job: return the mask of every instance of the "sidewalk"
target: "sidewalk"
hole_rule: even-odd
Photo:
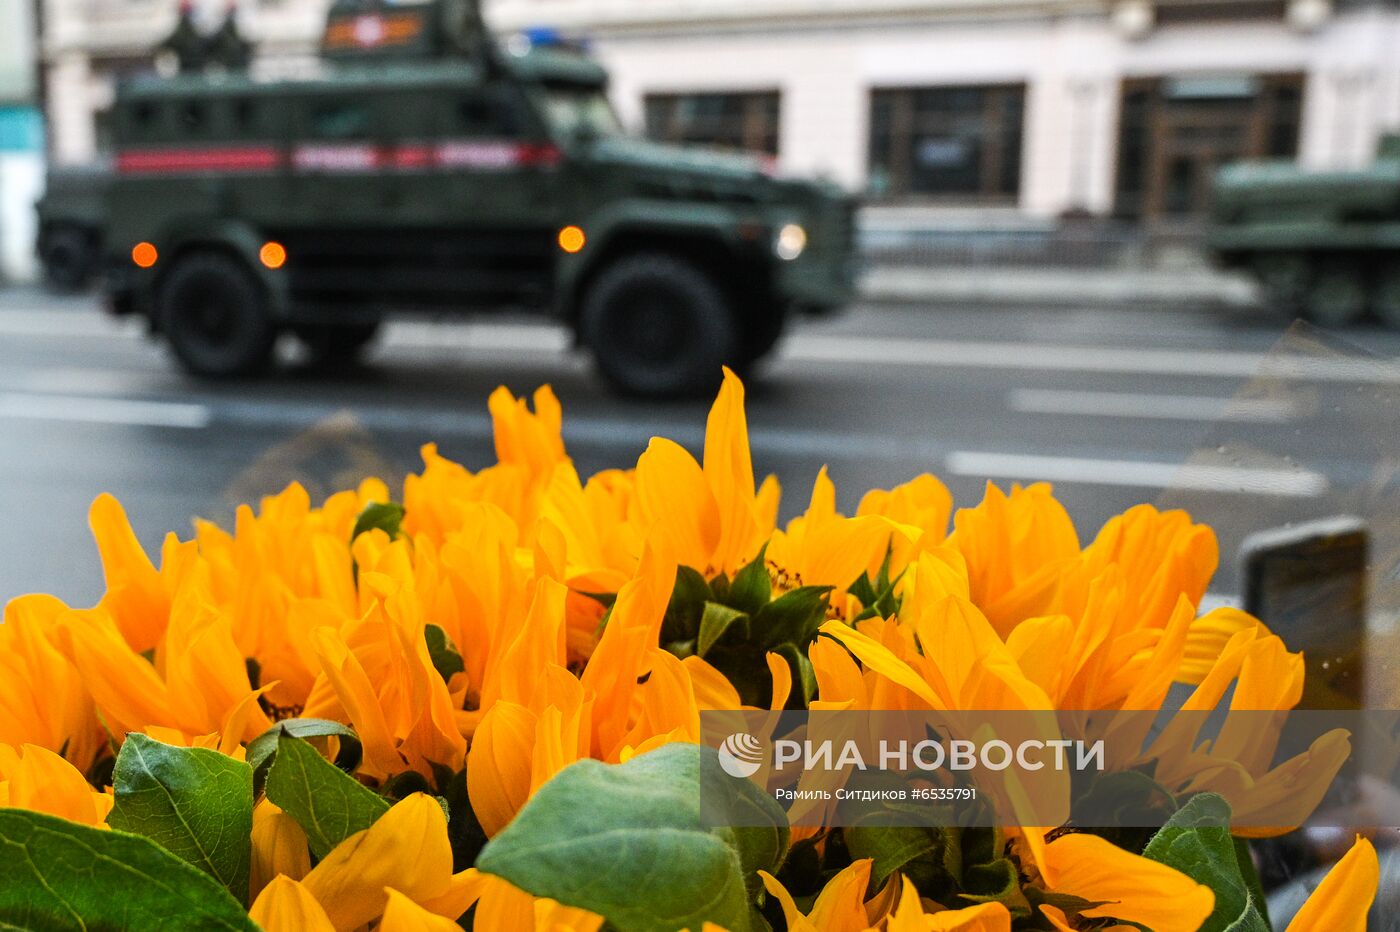
[[[964,209],[869,206],[860,215],[860,246],[864,257],[863,298],[874,303],[932,303],[1122,307],[1147,306],[1246,307],[1258,303],[1255,285],[1247,277],[1215,270],[1202,248],[1199,224],[1162,225],[1148,230],[1135,223],[1101,218],[1083,218],[1072,221],[1032,217],[1013,209]]]
[[[1246,278],[1205,268],[1175,269],[1137,269],[1053,267],[1033,268],[991,265],[918,267],[902,265],[869,267],[861,278],[861,298],[872,303],[991,304],[1004,305],[1150,307],[1190,305],[1194,306],[1247,307],[1258,304],[1257,287]]]

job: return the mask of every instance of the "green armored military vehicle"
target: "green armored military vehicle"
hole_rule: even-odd
[[[100,270],[102,249],[102,230],[105,220],[105,199],[112,175],[109,165],[98,165],[48,170],[46,193],[38,205],[38,233],[36,244],[46,283],[57,291],[79,290],[90,285]]]
[[[116,151],[90,234],[101,243],[103,287],[115,312],[145,316],[189,372],[214,378],[255,373],[268,365],[278,334],[291,331],[323,359],[349,358],[369,341],[386,315],[406,309],[474,311],[525,307],[568,321],[610,382],[625,392],[668,396],[712,387],[722,363],[745,367],[771,351],[792,312],[830,310],[851,298],[854,268],[852,203],[830,184],[774,178],[758,160],[663,146],[624,135],[606,98],[607,73],[576,49],[520,39],[500,47],[487,35],[472,0],[385,3],[380,0],[336,0],[327,19],[320,75],[270,83],[230,69],[136,79],[120,86],[113,112]],[[64,190],[61,177],[39,209],[47,233],[92,200]]]
[[[1291,163],[1242,163],[1223,168],[1216,181],[1213,224],[1207,241],[1223,265],[1249,270],[1259,279],[1271,303],[1328,327],[1354,323],[1370,314],[1392,327],[1400,328],[1400,139],[1399,135],[1383,138],[1377,160],[1364,170],[1309,172]]]

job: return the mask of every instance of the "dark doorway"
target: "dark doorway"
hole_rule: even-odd
[[[1215,171],[1229,162],[1255,158],[1293,158],[1297,156],[1303,87],[1303,75],[1261,75],[1197,76],[1129,80],[1123,83],[1115,211],[1119,216],[1146,220],[1199,217],[1210,209]]]

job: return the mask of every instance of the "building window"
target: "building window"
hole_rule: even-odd
[[[1288,0],[1230,0],[1226,3],[1219,0],[1155,0],[1155,22],[1160,26],[1183,24],[1212,23],[1234,20],[1283,20],[1287,14]]]
[[[1123,86],[1119,131],[1115,213],[1128,218],[1201,217],[1210,209],[1214,175],[1224,165],[1240,160],[1266,158],[1295,159],[1298,148],[1304,80],[1300,74],[1275,75],[1202,75],[1128,80]]]
[[[654,94],[645,98],[645,118],[647,135],[659,141],[678,144],[692,144],[777,155],[779,147],[780,96],[778,92]]]
[[[872,92],[869,161],[869,188],[876,197],[930,197],[984,201],[1014,201],[1020,192],[1025,86],[1003,85],[882,89]]]

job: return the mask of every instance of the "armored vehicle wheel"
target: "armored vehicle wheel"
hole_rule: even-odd
[[[1380,272],[1377,278],[1373,295],[1373,309],[1378,319],[1387,326],[1394,329],[1400,329],[1400,267],[1392,265]]]
[[[1306,255],[1299,253],[1263,253],[1254,259],[1253,270],[1263,289],[1266,299],[1271,306],[1291,316],[1295,314],[1303,307],[1312,277],[1312,263]]]
[[[742,352],[740,363],[745,366],[751,366],[771,353],[784,332],[788,314],[785,309],[776,307],[758,307],[753,309],[745,323]]]
[[[268,366],[278,332],[269,314],[267,293],[246,267],[231,256],[204,251],[179,258],[156,294],[156,311],[158,322],[180,364],[189,372],[202,377],[223,378],[255,373]]]
[[[78,291],[90,284],[97,270],[98,256],[96,237],[92,231],[76,225],[66,224],[53,228],[45,233],[40,249],[40,259],[44,270],[45,282],[50,288],[62,292]]]
[[[1328,327],[1341,327],[1357,322],[1365,316],[1368,303],[1368,289],[1361,263],[1342,259],[1327,259],[1320,264],[1308,289],[1304,307],[1305,316],[1311,323]]]
[[[603,376],[623,393],[642,396],[675,396],[708,393],[718,384],[722,365],[740,360],[742,337],[730,302],[722,287],[696,265],[667,253],[643,253],[619,260],[599,274],[583,298],[579,326],[584,342],[591,348]]]
[[[292,331],[307,348],[314,362],[321,365],[338,365],[353,362],[376,336],[380,328],[379,322],[344,324],[307,324],[295,326]]]

